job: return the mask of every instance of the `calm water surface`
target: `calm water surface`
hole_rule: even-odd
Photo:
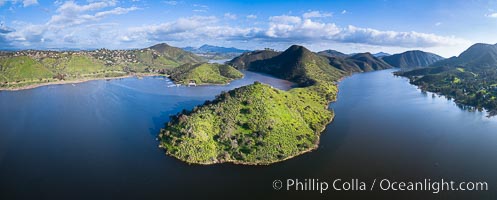
[[[241,166],[226,164],[207,166],[188,165],[165,155],[157,146],[156,135],[170,115],[185,109],[189,109],[210,99],[222,91],[249,84],[256,80],[284,89],[291,88],[291,83],[260,74],[245,72],[246,77],[224,86],[172,87],[171,81],[162,77],[131,78],[107,81],[94,81],[72,85],[57,85],[12,92],[0,92],[0,199],[173,199],[193,197],[202,198],[221,198],[240,199],[269,198],[300,199],[307,197],[326,199],[331,197],[381,199],[497,199],[497,120],[486,118],[484,113],[462,111],[451,101],[422,93],[406,79],[393,76],[391,70],[354,75],[341,81],[338,102],[330,104],[337,116],[322,135],[320,149],[284,162],[268,166]],[[315,178],[328,181],[336,179],[370,181],[376,178],[386,178],[403,181],[441,178],[458,181],[487,181],[491,191],[481,192],[443,192],[437,195],[426,192],[344,192],[328,191],[321,195],[317,191],[297,192],[274,191],[271,185],[274,179]]]

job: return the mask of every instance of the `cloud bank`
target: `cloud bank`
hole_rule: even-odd
[[[466,44],[470,42],[460,38],[413,31],[402,31],[382,30],[366,27],[359,27],[352,25],[340,26],[333,22],[333,13],[318,11],[308,11],[300,15],[281,15],[271,16],[264,19],[252,14],[240,18],[236,15],[228,12],[220,16],[206,15],[196,15],[188,17],[181,17],[171,21],[166,21],[156,24],[147,24],[131,27],[120,27],[119,23],[101,22],[110,16],[116,16],[123,15],[141,9],[135,6],[127,7],[121,7],[117,1],[90,1],[84,5],[71,1],[67,1],[58,5],[54,13],[44,24],[34,24],[27,22],[13,22],[13,28],[4,25],[0,25],[0,45],[9,46],[27,47],[66,46],[77,45],[83,47],[94,47],[94,45],[119,47],[124,46],[128,47],[159,42],[208,40],[213,41],[249,41],[269,43],[336,43],[408,48],[425,48]],[[209,6],[194,4],[192,8],[208,10]],[[24,1],[24,5],[32,5],[38,1]],[[178,5],[177,1],[165,1],[169,5]],[[237,23],[237,20],[243,20],[249,22],[244,24]]]
[[[257,40],[267,42],[332,42],[361,44],[383,46],[412,48],[419,47],[430,47],[467,44],[469,41],[451,36],[444,36],[428,33],[423,33],[412,31],[406,32],[386,31],[369,28],[358,27],[351,25],[344,27],[340,27],[334,23],[328,23],[316,21],[312,19],[327,16],[318,12],[307,12],[303,17],[287,15],[273,16],[269,17],[268,22],[266,27],[243,27],[224,25],[220,25],[218,17],[212,16],[195,16],[187,18],[181,18],[175,21],[156,25],[150,25],[139,27],[131,28],[128,34],[124,38],[133,38],[137,40],[159,41],[182,40],[193,40],[206,37],[214,39],[233,40]]]

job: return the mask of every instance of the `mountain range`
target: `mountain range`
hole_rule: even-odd
[[[436,62],[429,67],[407,71],[398,72],[395,74],[409,78],[412,83],[420,87],[421,89],[441,94],[455,100],[455,102],[461,105],[470,106],[480,110],[485,109],[489,111],[489,115],[497,115],[497,44],[485,44],[479,43],[473,45],[463,52],[458,56]]]
[[[381,57],[390,56],[391,54],[383,52],[380,52],[372,54],[373,56],[381,58]]]
[[[497,62],[497,44],[488,44],[478,43],[473,45],[456,57],[452,57],[433,64],[433,66],[454,66],[475,67],[483,67],[488,66],[492,67],[496,66]]]
[[[273,163],[291,158],[318,147],[320,134],[326,125],[330,122],[334,115],[332,111],[327,109],[328,103],[336,98],[337,88],[335,82],[345,75],[344,71],[330,66],[327,58],[316,54],[301,46],[293,45],[283,52],[267,50],[245,53],[229,62],[237,68],[266,73],[298,83],[299,87],[284,91],[258,82],[219,94],[213,102],[209,101],[191,111],[186,111],[173,116],[159,135],[161,146],[165,148],[167,154],[189,163],[208,164],[227,162],[256,165]]]
[[[387,63],[393,66],[401,68],[406,68],[425,67],[444,59],[444,58],[438,55],[431,53],[418,50],[414,50],[412,51],[408,51],[398,54],[387,56],[382,57],[383,60]]]
[[[319,64],[321,66],[325,66],[337,69],[346,73],[361,72],[392,68],[393,67],[378,58],[369,53],[359,53],[351,56],[334,50],[327,50],[316,53],[312,52],[304,47],[300,48],[296,45],[295,45],[283,52],[279,52],[271,50],[262,50],[245,53],[240,56],[233,59],[229,63],[240,69],[244,69],[260,71],[266,73],[272,73],[269,68],[273,69],[275,67],[267,67],[270,66],[276,66],[285,65],[285,63],[297,62],[299,58],[308,58]],[[280,74],[279,68],[273,73]],[[293,52],[298,50],[300,49],[300,54]]]
[[[250,51],[248,50],[239,49],[232,47],[224,47],[209,45],[205,44],[200,47],[197,48],[193,47],[186,47],[182,49],[184,50],[193,53],[205,59],[214,60],[232,59],[233,58],[243,53],[248,52]]]
[[[197,48],[193,47],[186,47],[182,48],[183,50],[188,51],[194,53],[236,53],[240,54],[245,52],[249,52],[251,50],[245,50],[232,47],[225,47],[210,45],[205,44]]]

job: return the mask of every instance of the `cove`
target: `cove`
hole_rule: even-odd
[[[497,166],[497,134],[497,119],[486,118],[484,113],[461,110],[451,101],[424,93],[408,83],[407,79],[393,76],[390,70],[351,75],[339,83],[338,100],[330,105],[337,115],[321,136],[320,147],[316,150],[283,162],[267,166],[243,166],[228,164],[205,166],[189,165],[165,155],[155,139],[159,130],[170,115],[212,99],[222,91],[249,84],[257,80],[282,89],[289,89],[292,83],[247,71],[244,78],[223,86],[171,87],[172,83],[169,79],[161,77],[129,78],[108,81],[100,80],[71,85],[55,85],[20,91],[0,91],[0,199],[116,199],[213,198],[217,197],[278,199],[327,198],[358,198],[379,199],[386,198],[409,199],[431,198],[450,199],[489,199],[496,196],[497,175],[494,171]],[[488,181],[490,191],[468,192],[443,192],[439,194],[424,192],[340,191],[319,193],[296,191],[275,191],[271,184],[276,180],[296,179],[315,178],[329,183],[338,178],[345,180],[357,179],[368,182],[376,178],[388,178],[406,181],[427,178],[433,179],[442,178],[457,181]]]

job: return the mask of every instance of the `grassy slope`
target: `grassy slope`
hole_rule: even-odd
[[[0,59],[0,64],[1,68],[0,79],[1,82],[14,82],[21,81],[34,80],[42,78],[51,78],[53,75],[53,73],[43,65],[35,60],[30,58],[26,56],[20,56],[22,57]]]
[[[199,57],[194,54],[190,52],[185,51],[179,48],[170,46],[164,43],[160,43],[153,46],[149,47],[149,49],[153,49],[161,55],[170,60],[174,60],[176,62],[180,64],[193,63],[197,63],[205,61],[203,58]]]
[[[39,61],[27,56],[12,57],[0,59],[0,65],[2,66],[0,75],[1,87],[12,88],[40,83],[53,82],[59,81],[53,77],[59,74],[64,74],[64,79],[69,80],[84,78],[108,77],[125,75],[126,73],[122,71],[122,67],[118,66],[105,66],[103,62],[88,56],[76,55],[66,55],[59,58],[44,58]],[[8,81],[8,85],[4,83]]]
[[[425,90],[441,94],[454,99],[457,104],[464,105],[469,105],[479,110],[486,109],[489,111],[489,115],[497,115],[497,45],[481,44],[475,44],[462,53],[458,57],[454,57],[434,63],[431,67],[406,71],[397,72],[396,75],[404,76],[410,79],[411,83],[416,85]]]
[[[163,56],[154,56],[152,51],[146,50],[142,51],[144,52],[136,51],[134,53],[142,65],[132,65],[136,67],[135,70],[138,71],[143,71],[143,68],[148,67],[153,67],[159,69],[169,69],[174,68],[180,65],[181,64],[171,59],[169,59]]]
[[[330,66],[325,58],[320,57],[302,47],[292,45],[290,49],[275,57],[268,59],[256,61],[262,63],[248,64],[255,70],[276,75],[283,78],[299,83],[302,87],[284,91],[272,88],[266,85],[257,83],[230,91],[219,95],[214,102],[208,102],[190,112],[181,113],[173,117],[160,134],[161,144],[169,154],[179,159],[190,163],[207,164],[222,162],[231,162],[243,164],[268,164],[290,158],[316,148],[319,141],[320,133],[333,117],[333,112],[327,109],[328,103],[335,99],[337,90],[335,83],[345,73]]]
[[[215,64],[207,63],[202,63],[200,64],[186,64],[176,68],[173,71],[172,69],[170,74],[172,79],[177,83],[184,84],[188,84],[190,80],[194,80],[198,84],[226,84],[235,79],[242,78],[243,74],[234,68],[228,65]]]
[[[162,143],[169,153],[182,160],[193,163],[201,163],[229,162],[266,164],[293,156],[317,146],[322,125],[330,121],[332,116],[330,111],[323,109],[323,105],[315,102],[307,102],[288,92],[274,89],[267,85],[258,83],[242,87],[220,95],[213,103],[209,103],[195,110],[193,114],[181,114],[174,118],[169,127],[161,132]]]
[[[123,76],[130,72],[157,72],[160,70],[169,70],[187,62],[199,62],[201,58],[178,48],[172,47],[165,44],[155,45],[157,50],[148,48],[140,50],[129,50],[123,55],[133,55],[137,58],[138,62],[134,63],[130,62],[115,61],[109,64],[103,60],[87,55],[59,53],[54,58],[50,57],[37,59],[27,56],[11,56],[0,57],[0,88],[15,88],[42,83],[60,81],[54,76],[63,75],[65,80],[85,79]]]

